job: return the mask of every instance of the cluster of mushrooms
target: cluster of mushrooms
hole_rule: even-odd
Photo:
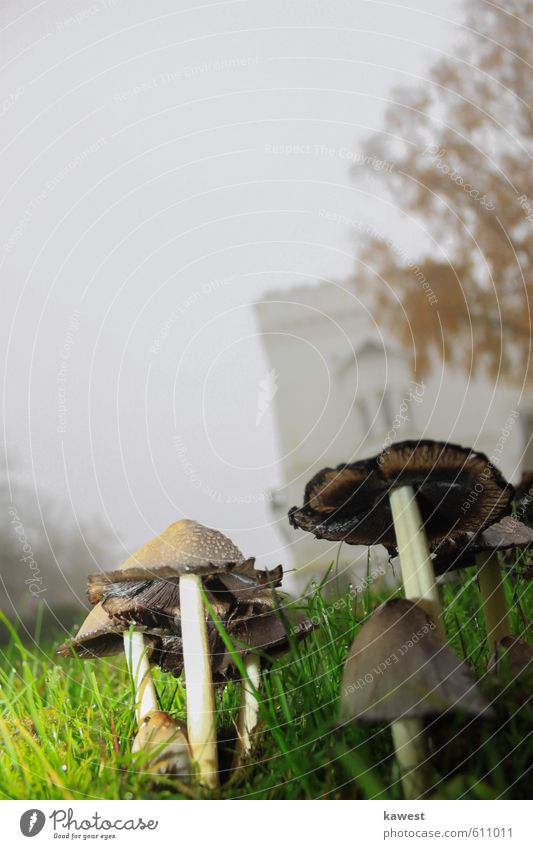
[[[405,798],[417,798],[430,789],[431,781],[424,732],[424,719],[454,710],[487,716],[492,712],[473,681],[470,671],[446,642],[437,576],[468,566],[476,565],[491,658],[489,666],[494,668],[503,652],[516,673],[533,668],[533,646],[511,634],[508,607],[503,588],[499,552],[533,545],[533,531],[510,514],[514,490],[484,454],[453,444],[424,440],[395,443],[374,458],[319,471],[306,486],[304,507],[289,510],[291,524],[320,538],[358,545],[384,545],[392,556],[399,556],[405,599],[391,599],[379,607],[361,628],[350,650],[345,667],[340,698],[340,721],[390,722]]]
[[[487,716],[491,710],[478,690],[469,670],[447,643],[436,576],[476,563],[492,666],[503,649],[518,669],[533,664],[533,647],[511,633],[498,553],[507,549],[527,548],[533,544],[533,531],[510,514],[514,490],[483,454],[456,445],[425,440],[395,443],[374,458],[319,471],[306,486],[304,506],[289,510],[290,524],[319,538],[357,545],[384,545],[392,556],[399,556],[405,598],[394,598],[380,606],[362,626],[350,650],[342,678],[340,721],[390,722],[405,798],[418,798],[430,788],[423,720],[453,710]],[[153,771],[189,776],[195,771],[204,786],[218,788],[219,776],[214,688],[232,677],[240,677],[242,685],[235,764],[248,753],[257,719],[262,664],[288,646],[289,636],[304,638],[314,626],[303,613],[288,610],[280,616],[282,566],[260,572],[225,535],[191,520],[179,520],[132,555],[119,569],[90,576],[88,594],[92,609],[76,636],[59,647],[59,654],[91,658],[124,652],[134,684],[138,732],[131,749],[148,753]],[[186,728],[160,709],[149,665],[185,679],[187,715]]]
[[[281,616],[279,608],[285,597],[275,591],[283,577],[281,565],[270,571],[255,570],[253,558],[247,559],[225,535],[191,520],[179,520],[128,558],[119,569],[88,576],[88,598],[93,607],[75,637],[58,648],[59,655],[75,654],[84,659],[125,653],[135,692],[135,711],[138,729],[131,751],[144,751],[149,757],[148,764],[154,773],[170,773],[187,779],[196,771],[200,784],[215,789],[219,784],[219,776],[214,688],[239,673],[239,657],[244,675],[234,763],[238,763],[250,750],[251,734],[258,719],[258,694],[262,662],[286,648],[289,631],[301,638],[312,628],[311,622],[297,612],[287,611]],[[184,673],[187,705],[187,728],[160,710],[151,671],[151,663],[177,677]],[[232,638],[233,651],[224,640],[222,630]]]

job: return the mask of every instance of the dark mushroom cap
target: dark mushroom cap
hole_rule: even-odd
[[[199,523],[186,521],[175,523],[163,534],[140,550],[139,565],[131,565],[132,557],[127,560],[123,568],[89,577],[89,599],[95,606],[74,638],[61,645],[57,652],[65,657],[73,653],[85,658],[122,653],[123,649],[123,632],[132,626],[143,633],[151,646],[150,660],[176,676],[180,675],[183,667],[179,583],[180,574],[200,573],[206,595],[216,617],[236,641],[238,653],[281,648],[288,642],[287,627],[278,614],[272,589],[281,583],[283,572],[281,565],[269,572],[254,569],[254,558],[246,560],[232,542],[218,532],[205,528],[203,542]],[[206,610],[207,627],[214,677],[223,677],[234,670],[235,665],[221,638],[211,617]],[[291,627],[298,636],[303,636],[312,626],[306,618],[290,612]],[[159,555],[167,560],[164,572],[156,560]],[[222,560],[225,551],[233,559],[229,562]],[[215,545],[210,549],[209,542],[215,539]]]
[[[435,543],[446,537],[463,538],[466,533],[475,533],[498,520],[508,512],[513,490],[484,454],[453,444],[425,440],[396,443],[376,457],[323,470],[317,473],[306,486],[303,508],[294,507],[288,512],[292,526],[311,532],[318,538],[343,541],[349,544],[369,545],[382,544],[392,552],[397,548],[388,495],[392,490],[404,485],[413,485],[429,541]]]
[[[434,623],[420,607],[405,599],[393,599],[380,606],[361,628],[350,650],[344,672],[341,690],[340,720],[360,720],[370,722],[391,722],[399,719],[418,718],[444,713],[451,709],[459,709],[476,714],[486,711],[487,705],[477,690],[467,667],[448,646],[434,636]]]
[[[508,550],[514,548],[524,549],[533,545],[533,529],[512,516],[507,516],[476,534],[467,534],[463,540],[450,538],[445,538],[432,548],[432,560],[436,576],[446,572],[460,569],[475,565],[475,559],[477,554]]]

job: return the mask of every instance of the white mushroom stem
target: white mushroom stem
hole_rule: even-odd
[[[135,707],[138,726],[146,714],[154,710],[158,710],[158,701],[150,669],[148,656],[149,650],[142,633],[138,631],[124,631],[123,635],[125,652],[128,666],[135,686]]]
[[[405,593],[405,597],[415,602],[427,612],[435,624],[435,635],[441,639],[445,640],[438,586],[431,561],[427,539],[413,488],[409,486],[401,486],[391,492],[389,498],[399,554],[402,577]]]
[[[234,768],[239,765],[241,761],[251,750],[252,733],[258,722],[258,707],[257,692],[259,688],[261,675],[261,662],[259,657],[253,653],[245,656],[244,663],[246,677],[242,682],[241,702],[238,723],[238,740],[234,760]]]
[[[186,686],[188,738],[193,760],[197,763],[201,783],[208,787],[217,788],[219,783],[214,692],[211,669],[211,663],[204,607],[202,599],[202,587],[200,578],[195,575],[184,575],[179,578],[183,660]]]
[[[415,493],[411,486],[402,486],[392,491],[389,496],[400,562],[405,597],[423,608],[435,624],[435,635],[445,640],[439,593],[431,560],[428,543]],[[424,724],[421,719],[406,719],[393,722],[391,728],[396,757],[400,768],[405,799],[418,799],[428,786]]]
[[[424,735],[424,729],[422,721],[418,719],[407,719],[392,723],[391,729],[396,756],[400,769],[404,795],[405,799],[418,799],[428,787],[427,770],[425,764],[427,756]]]
[[[479,554],[477,558],[479,586],[482,598],[483,610],[486,626],[488,643],[490,655],[493,655],[497,642],[511,633],[507,602],[505,596],[500,567],[497,552]]]

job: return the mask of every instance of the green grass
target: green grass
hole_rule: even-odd
[[[0,795],[10,799],[156,798],[333,799],[403,798],[388,727],[352,724],[335,727],[343,662],[354,636],[374,607],[392,594],[390,590],[349,592],[324,602],[317,588],[309,603],[309,614],[320,624],[305,642],[296,644],[264,674],[261,690],[260,721],[250,762],[232,774],[227,770],[223,787],[215,793],[168,777],[155,779],[129,751],[135,733],[131,687],[123,657],[97,661],[61,660],[54,656],[54,641],[23,644],[11,624],[8,644],[3,647],[0,680]],[[488,655],[474,571],[466,570],[443,588],[447,630],[456,652],[469,662],[486,697],[494,704],[495,718],[481,721],[450,714],[427,727],[436,782],[429,798],[529,798],[527,765],[533,762],[531,678],[514,680],[503,672],[496,676],[485,675]],[[231,682],[218,695],[218,719],[222,765],[229,762],[239,699],[239,685]],[[507,579],[506,592],[513,605],[512,622],[515,633],[530,639],[532,598],[527,581]],[[156,670],[154,675],[162,707],[178,718],[185,719],[185,694],[181,682]]]

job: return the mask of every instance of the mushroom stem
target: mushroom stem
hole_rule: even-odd
[[[424,727],[422,719],[405,719],[391,723],[392,735],[396,756],[401,772],[401,778],[405,799],[418,799],[428,787],[427,769],[425,763],[427,757],[424,736]]]
[[[123,632],[124,647],[128,666],[135,688],[136,718],[139,726],[145,715],[154,710],[158,710],[158,701],[150,669],[148,657],[149,647],[146,643],[142,632],[132,630]]]
[[[492,656],[498,641],[511,634],[507,603],[503,587],[501,570],[499,565],[497,552],[479,554],[477,558],[479,586],[482,598],[483,610],[486,626],[489,651]]]
[[[244,662],[246,677],[242,682],[241,702],[238,723],[238,738],[233,765],[235,769],[250,751],[252,733],[257,724],[258,716],[258,709],[257,690],[259,689],[261,673],[261,662],[258,655],[251,653],[245,657]]]
[[[429,614],[436,627],[434,635],[445,641],[439,593],[430,556],[428,544],[414,490],[411,486],[402,486],[392,491],[389,497],[400,559],[402,578],[406,598],[416,603]],[[428,785],[427,769],[425,763],[427,757],[425,742],[423,721],[419,719],[404,719],[392,723],[391,727],[396,756],[400,767],[405,799],[418,799]]]
[[[389,496],[392,515],[399,554],[402,577],[406,598],[415,602],[427,612],[435,624],[435,635],[445,641],[439,592],[430,556],[427,538],[413,487],[405,485],[394,489]]]
[[[203,601],[201,580],[197,575],[189,574],[180,577],[179,582],[184,674],[186,687],[188,739],[193,759],[197,764],[201,783],[210,788],[218,787],[219,783],[214,691],[212,679],[209,646]]]

